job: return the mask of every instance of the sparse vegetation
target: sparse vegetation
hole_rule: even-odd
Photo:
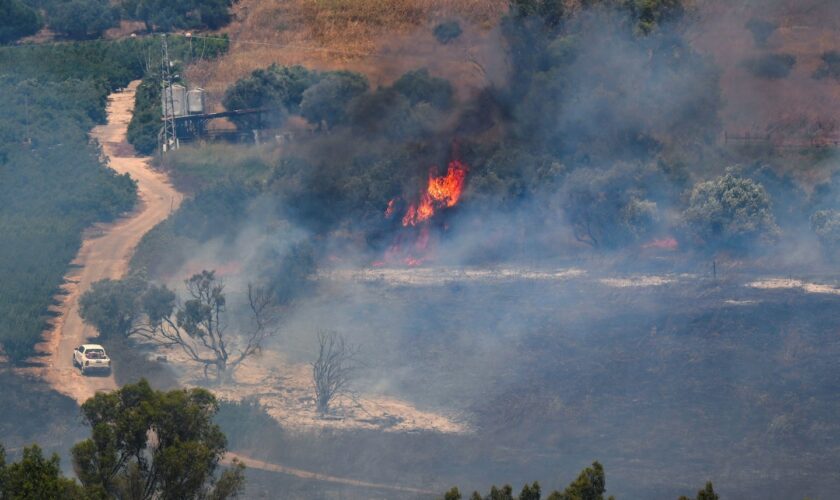
[[[138,336],[161,346],[176,347],[188,356],[189,360],[202,366],[206,378],[211,370],[218,382],[229,381],[237,367],[246,359],[259,351],[264,341],[274,333],[277,320],[273,306],[278,302],[267,290],[249,285],[247,298],[252,318],[250,328],[238,324],[235,333],[228,331],[227,302],[224,292],[224,283],[211,271],[203,271],[185,280],[187,300],[182,304],[176,300],[176,294],[164,286],[149,285],[141,276],[133,275],[122,281],[105,280],[96,283],[81,299],[83,319],[99,328],[102,335]]]
[[[331,405],[338,397],[348,394],[350,384],[353,382],[354,372],[358,369],[356,360],[357,348],[347,343],[343,336],[335,332],[326,332],[322,331],[317,333],[318,349],[318,357],[312,364],[314,389],[316,398],[316,407],[319,414],[324,415],[330,413]]]

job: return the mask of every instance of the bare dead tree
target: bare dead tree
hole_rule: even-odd
[[[251,315],[251,327],[239,335],[229,335],[223,281],[215,277],[215,272],[205,270],[185,281],[188,298],[183,304],[176,304],[175,294],[164,287],[152,287],[144,298],[144,310],[148,321],[134,330],[136,334],[161,346],[178,347],[194,362],[202,364],[205,377],[209,377],[209,370],[214,369],[217,382],[228,381],[238,366],[246,359],[260,351],[264,340],[274,334],[277,317],[271,296],[265,289],[248,285],[248,299]]]
[[[313,371],[313,377],[316,399],[316,407],[319,414],[324,415],[329,412],[330,405],[336,397],[347,393],[348,387],[354,377],[356,369],[356,359],[357,349],[346,342],[344,337],[334,332],[328,332],[320,331],[317,336],[319,346],[318,359],[312,363]]]

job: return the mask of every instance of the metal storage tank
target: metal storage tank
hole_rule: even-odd
[[[179,84],[174,84],[169,88],[165,88],[162,98],[163,100],[162,106],[164,115],[185,116],[187,113],[187,92],[185,87]],[[170,112],[170,102],[173,109]]]
[[[198,88],[187,91],[187,108],[189,114],[204,114],[205,106],[205,93],[204,89]]]

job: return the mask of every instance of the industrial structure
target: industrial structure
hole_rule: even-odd
[[[162,154],[174,149],[179,149],[181,141],[191,141],[203,138],[239,141],[248,140],[259,141],[258,130],[262,128],[262,115],[272,109],[253,109],[237,110],[214,113],[206,113],[206,91],[201,88],[188,88],[174,81],[179,77],[172,74],[173,64],[169,57],[166,37],[164,34],[162,45],[161,74],[162,81],[161,106],[163,124],[159,136],[160,150]],[[208,123],[214,119],[235,117],[253,114],[254,129],[252,133],[229,130],[208,131]]]

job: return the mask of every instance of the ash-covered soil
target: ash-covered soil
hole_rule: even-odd
[[[470,431],[439,439],[439,432],[397,433],[386,439],[368,429],[349,429],[340,435],[311,434],[293,451],[285,446],[282,457],[305,465],[307,455],[332,456],[323,466],[335,472],[366,479],[400,477],[404,484],[460,485],[467,490],[505,481],[518,485],[538,479],[545,489],[563,486],[581,468],[596,458],[606,466],[609,492],[620,498],[664,498],[689,493],[710,479],[724,498],[829,498],[840,489],[840,475],[834,466],[840,458],[840,402],[835,398],[840,384],[839,298],[832,280],[765,276],[720,276],[633,274],[610,276],[582,269],[467,271],[379,269],[322,274],[315,292],[298,303],[272,348],[284,352],[287,363],[303,363],[313,355],[313,334],[319,328],[337,329],[361,347],[366,366],[355,385],[360,391],[409,402],[414,407],[460,417]],[[251,448],[266,457],[279,452],[270,439]],[[341,460],[347,453],[378,457],[374,462]]]

